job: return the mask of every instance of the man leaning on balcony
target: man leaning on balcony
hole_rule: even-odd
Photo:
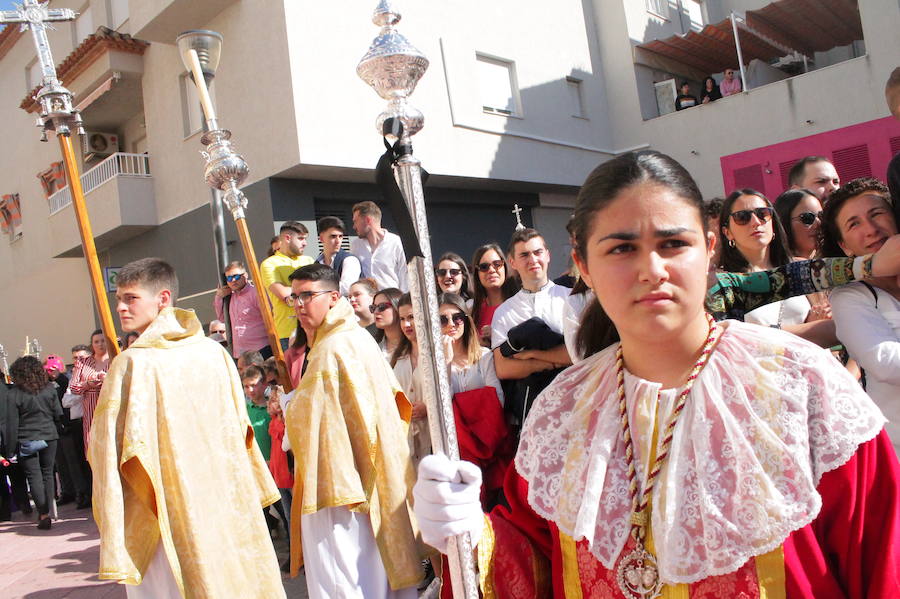
[[[225,322],[224,313],[227,308],[230,320],[230,330],[228,336],[234,358],[238,358],[244,351],[259,351],[265,359],[272,355],[264,322],[260,309],[257,292],[248,277],[245,265],[239,261],[233,261],[224,269],[225,283],[217,289],[214,300],[214,306],[218,320]]]

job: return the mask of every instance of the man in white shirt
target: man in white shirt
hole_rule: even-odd
[[[392,287],[408,292],[406,257],[399,236],[381,227],[381,210],[374,202],[365,201],[353,205],[353,226],[359,237],[351,242],[351,253],[359,259],[362,265],[363,276],[374,278],[380,290]]]
[[[548,275],[550,252],[543,237],[535,229],[523,229],[513,234],[508,250],[508,263],[519,275],[523,289],[502,304],[495,312],[492,323],[492,345],[496,373],[500,379],[521,381],[518,401],[507,402],[516,417],[523,420],[528,406],[540,390],[556,375],[550,372],[546,377],[531,377],[537,373],[554,370],[570,365],[571,361],[563,340],[563,320],[566,300],[571,290],[550,281]],[[510,331],[535,317],[544,324],[532,322],[543,327],[543,331],[536,331],[534,335],[528,333],[528,348],[517,339],[510,339]],[[554,340],[558,334],[558,343],[548,348],[546,341],[541,349],[534,349],[539,337]]]

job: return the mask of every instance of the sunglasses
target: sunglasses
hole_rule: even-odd
[[[496,260],[488,262],[483,262],[478,264],[477,267],[479,271],[485,273],[489,271],[493,267],[495,271],[499,271],[505,264],[503,260]]]
[[[227,282],[233,282],[238,280],[245,276],[245,273],[241,273],[237,274],[231,275],[226,275],[226,278],[225,276]]]
[[[444,277],[449,273],[451,277],[459,276],[462,272],[462,270],[458,268],[452,268],[450,269],[438,269],[435,271],[439,277]]]
[[[763,223],[767,222],[772,218],[774,211],[772,207],[758,207],[753,209],[748,209],[736,211],[731,213],[730,216],[736,225],[745,225],[749,223],[752,216],[754,215]]]
[[[817,213],[809,212],[805,212],[801,213],[797,216],[792,218],[792,220],[799,220],[804,226],[808,227],[812,226],[816,220],[821,220],[823,212],[821,211]]]
[[[440,315],[440,325],[443,327],[449,326],[451,319],[454,324],[459,325],[463,323],[466,319],[466,315],[462,312],[453,313],[449,318],[445,315]]]
[[[388,302],[381,302],[383,303],[369,305],[370,312],[374,314],[376,313],[380,313],[392,307],[392,304]]]

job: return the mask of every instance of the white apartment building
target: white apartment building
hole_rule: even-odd
[[[552,4],[530,0],[419,2],[395,0],[404,17],[398,28],[432,62],[410,101],[425,114],[425,127],[413,140],[416,154],[430,174],[426,192],[434,253],[453,250],[468,258],[475,246],[494,239],[504,247],[514,226],[513,204],[525,207],[525,220],[545,233],[553,250],[553,274],[563,271],[569,247],[564,230],[578,186],[595,165],[631,148],[654,147],[683,161],[709,195],[726,191],[720,157],[884,117],[883,85],[898,56],[900,9],[894,0],[860,0],[859,15],[864,40],[808,57],[807,73],[794,75],[795,64],[774,72],[768,61],[748,62],[750,91],[710,105],[660,116],[657,82],[701,76],[700,68],[636,47],[720,22],[735,9],[741,14],[767,6],[766,2],[667,0],[561,0]],[[370,21],[376,0],[315,3],[293,0],[59,0],[50,6],[72,8],[81,13],[74,24],[57,24],[49,39],[63,83],[74,93],[89,133],[82,158],[83,181],[102,266],[113,268],[152,254],[173,262],[181,280],[181,306],[195,308],[204,322],[212,317],[212,292],[217,282],[208,189],[203,179],[200,108],[173,42],[187,29],[212,29],[224,35],[222,56],[212,89],[221,125],[231,130],[235,144],[250,165],[248,220],[258,256],[264,256],[276,222],[293,219],[312,225],[319,216],[337,213],[349,223],[349,206],[364,199],[381,201],[371,171],[384,148],[373,123],[385,103],[356,76],[355,67],[379,29]],[[0,35],[0,121],[7,148],[0,156],[0,196],[17,195],[22,220],[0,237],[0,268],[9,282],[0,289],[0,342],[15,357],[27,336],[38,337],[45,351],[67,355],[69,346],[85,342],[95,323],[87,276],[71,206],[52,165],[61,159],[56,142],[40,144],[29,99],[37,83],[31,35],[9,26]],[[244,259],[229,217],[226,213],[229,258]]]

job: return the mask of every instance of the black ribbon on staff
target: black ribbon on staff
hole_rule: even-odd
[[[412,147],[410,143],[405,144],[401,143],[403,127],[398,118],[391,118],[384,122],[383,131],[385,135],[390,133],[398,138],[392,146],[385,137],[383,141],[387,151],[380,157],[375,170],[376,182],[393,215],[408,263],[415,257],[423,257],[421,244],[412,214],[396,181],[393,167],[402,156],[412,154]],[[423,188],[428,178],[428,173],[420,167]]]

